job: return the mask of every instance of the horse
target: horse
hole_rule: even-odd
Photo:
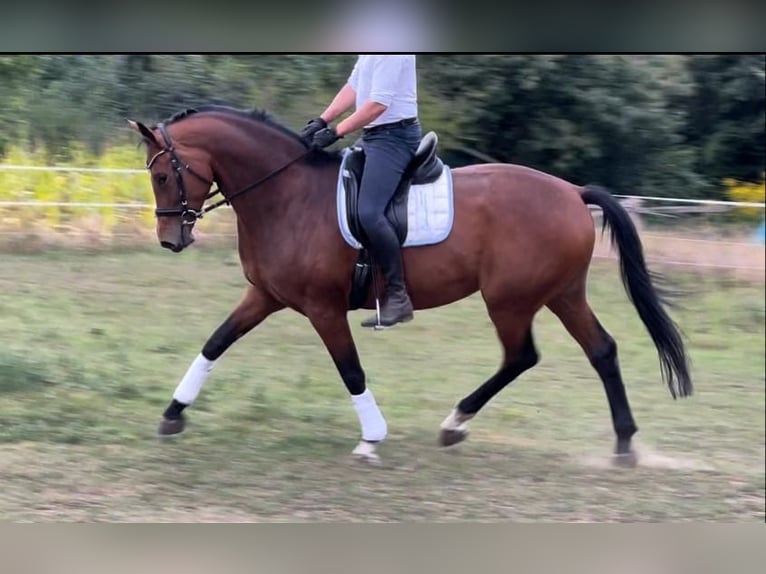
[[[193,403],[212,370],[230,346],[276,312],[289,309],[306,317],[326,348],[357,412],[362,434],[351,454],[366,461],[380,461],[377,448],[387,435],[387,423],[366,380],[347,317],[350,309],[376,309],[380,276],[375,274],[356,304],[350,302],[361,249],[344,240],[339,230],[337,187],[344,159],[351,148],[317,150],[268,111],[211,105],[183,110],[154,125],[127,120],[146,146],[146,165],[155,201],[156,235],[161,246],[179,254],[194,242],[194,225],[211,209],[228,204],[236,215],[237,249],[247,287],[238,304],[210,335],[182,378],[159,422],[157,433],[164,437],[182,432],[187,424],[184,410]],[[683,334],[666,309],[668,304],[646,264],[641,239],[627,211],[609,190],[595,184],[578,185],[528,166],[497,162],[450,167],[442,164],[437,173],[450,172],[455,212],[447,236],[421,245],[402,246],[406,282],[416,313],[450,304],[480,292],[504,354],[498,370],[455,404],[440,425],[437,442],[442,448],[457,444],[469,436],[468,424],[495,395],[540,361],[531,323],[543,306],[551,310],[581,348],[605,389],[615,438],[613,460],[634,464],[637,458],[631,442],[637,430],[618,362],[617,344],[590,307],[586,296],[587,280],[596,238],[595,222],[589,206],[601,208],[603,225],[618,253],[621,283],[656,348],[662,379],[674,399],[692,395],[693,387]],[[431,163],[440,162],[431,131],[422,139]],[[405,194],[419,182],[411,177],[401,182]],[[219,192],[222,199],[209,203]]]

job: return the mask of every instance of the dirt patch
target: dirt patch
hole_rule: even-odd
[[[715,469],[712,465],[703,461],[679,455],[672,455],[660,453],[643,447],[636,448],[637,460],[637,467],[677,470],[708,471],[714,471]],[[600,468],[611,468],[615,467],[612,455],[596,454],[587,454],[576,458],[577,463],[587,467]]]
[[[707,273],[716,271],[740,278],[763,281],[766,274],[766,246],[752,241],[752,236],[745,233],[731,235],[714,227],[689,230],[680,224],[678,228],[659,230],[639,224],[641,238],[649,264],[655,267],[668,265]],[[105,223],[96,216],[90,216],[69,225],[51,229],[42,224],[25,229],[0,223],[0,251],[34,253],[56,247],[70,249],[99,249],[156,247],[155,231],[131,212],[115,214],[117,221],[108,231]],[[232,210],[224,209],[211,214],[202,225],[196,227],[197,246],[225,245],[231,247],[236,246],[236,219]],[[614,259],[616,255],[610,244],[609,233],[601,234],[601,218],[596,214],[595,220],[597,235],[594,259]]]
[[[739,278],[763,281],[766,274],[766,248],[761,244],[749,242],[747,238],[721,239],[713,237],[702,237],[681,233],[644,231],[641,236],[647,261],[650,266],[665,266],[682,267],[689,271],[697,270],[706,272],[717,271],[723,274],[729,274]],[[602,236],[598,233],[594,254],[595,259],[615,259],[617,254],[610,244],[609,234]]]

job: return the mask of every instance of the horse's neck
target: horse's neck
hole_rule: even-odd
[[[279,173],[271,174],[291,161],[302,153],[296,146],[283,145],[279,146],[269,146],[266,136],[254,146],[253,141],[240,134],[239,137],[228,139],[220,143],[218,149],[211,154],[214,158],[214,167],[221,186],[229,197],[236,195],[232,201],[232,205],[242,216],[249,217],[252,210],[254,216],[270,208],[268,204],[277,203],[285,199],[275,197],[275,191],[289,175],[294,166],[290,166]],[[247,191],[242,191],[257,182],[261,182]]]
[[[298,161],[233,200],[232,204],[238,220],[240,232],[245,232],[259,249],[267,249],[274,243],[303,232],[309,227],[316,226],[321,220],[332,218],[335,196],[333,191],[339,165],[314,166]],[[285,146],[285,152],[275,152],[273,148],[256,150],[251,147],[235,145],[230,146],[225,155],[229,162],[223,161],[217,168],[227,195],[234,194],[287,164],[305,152],[298,146]],[[225,163],[235,166],[250,165],[247,169],[237,169],[237,175],[226,175],[236,169],[226,169]],[[268,162],[253,160],[253,158],[271,158]]]

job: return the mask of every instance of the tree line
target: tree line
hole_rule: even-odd
[[[418,59],[420,115],[424,128],[439,134],[442,157],[452,166],[488,161],[503,161],[528,165],[580,183],[598,182],[617,193],[708,198],[722,198],[724,180],[762,182],[766,163],[765,66],[764,55],[531,55],[419,54]],[[182,109],[205,103],[264,108],[298,131],[308,118],[318,114],[346,79],[356,58],[352,54],[172,55],[129,54],[125,55],[17,55],[0,57],[0,155],[12,145],[45,149],[52,161],[65,157],[74,144],[84,145],[96,154],[108,147],[134,141],[126,128],[126,118],[156,121]]]

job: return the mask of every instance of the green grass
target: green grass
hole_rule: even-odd
[[[305,319],[289,310],[274,316],[228,351],[191,409],[186,433],[165,441],[154,436],[158,419],[181,376],[210,333],[237,303],[244,285],[235,251],[201,247],[178,256],[162,251],[86,253],[54,251],[44,255],[1,255],[0,277],[0,518],[7,520],[246,521],[655,521],[666,520],[751,521],[764,519],[764,287],[715,276],[667,270],[674,286],[685,293],[673,313],[689,338],[696,395],[674,402],[660,380],[656,354],[619,282],[616,264],[602,261],[591,272],[590,299],[601,320],[618,342],[621,364],[639,432],[635,439],[643,460],[636,469],[616,469],[608,464],[614,438],[602,386],[579,348],[549,311],[539,314],[535,329],[542,362],[495,398],[472,423],[469,441],[447,451],[436,446],[438,426],[457,401],[493,373],[500,359],[500,349],[479,296],[417,315],[414,322],[390,332],[370,333],[357,326],[365,311],[350,313],[362,361],[390,428],[379,468],[352,463],[349,456],[360,431],[350,400],[323,346]]]

